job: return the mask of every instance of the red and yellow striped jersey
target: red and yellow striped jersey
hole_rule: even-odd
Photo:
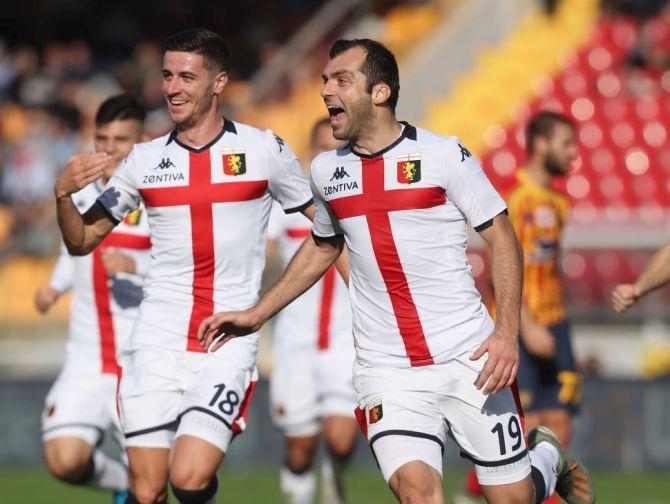
[[[517,175],[518,184],[508,195],[508,213],[524,252],[524,274],[523,297],[525,306],[537,322],[544,325],[551,325],[565,318],[562,283],[559,277],[559,251],[561,232],[569,214],[569,203],[566,197],[552,189],[542,187],[532,182],[524,170],[518,170]]]

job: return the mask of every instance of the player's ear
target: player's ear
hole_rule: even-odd
[[[220,94],[223,90],[227,83],[228,75],[226,71],[220,71],[216,76],[214,86],[214,94]]]
[[[389,99],[391,94],[391,89],[385,82],[381,82],[373,86],[371,94],[372,96],[372,100],[374,105],[381,105],[385,103]]]

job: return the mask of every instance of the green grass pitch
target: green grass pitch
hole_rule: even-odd
[[[107,503],[111,500],[105,493],[70,487],[51,478],[46,471],[0,467],[0,502],[5,504],[65,503],[70,504]],[[595,478],[599,504],[670,504],[670,473],[640,473],[596,472]],[[271,469],[260,469],[251,471],[221,472],[220,499],[222,503],[250,504],[281,503],[276,471]],[[347,476],[348,504],[374,504],[395,502],[380,475],[369,467],[352,467]],[[460,470],[446,473],[447,502],[451,502],[451,492],[462,484],[464,473]]]

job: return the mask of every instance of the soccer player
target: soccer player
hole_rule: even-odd
[[[64,250],[59,257],[49,285],[38,289],[35,294],[35,306],[42,313],[46,313],[66,290],[73,290],[68,341],[64,366],[46,398],[42,421],[42,438],[47,465],[53,475],[65,482],[114,491],[118,502],[123,502],[128,485],[126,468],[122,463],[107,456],[98,447],[105,432],[110,430],[122,448],[123,442],[116,407],[117,376],[119,351],[130,334],[142,295],[143,278],[148,267],[150,242],[146,214],[140,208],[125,218],[91,254],[73,258]],[[107,160],[101,166],[102,178],[73,195],[73,205],[77,211],[85,211],[93,205],[120,162],[142,138],[145,109],[134,99],[126,94],[107,99],[99,108],[96,115],[94,146],[99,158]]]
[[[395,111],[399,89],[398,68],[393,54],[377,42],[368,39],[338,40],[331,46],[321,93],[328,109],[335,138],[348,141],[348,146],[319,155],[312,163],[311,180],[317,208],[312,231],[282,276],[254,307],[244,311],[218,313],[204,320],[198,332],[202,345],[212,351],[243,339],[312,285],[334,262],[346,242],[351,264],[349,291],[352,302],[356,356],[354,379],[359,406],[357,415],[386,481],[400,502],[442,502],[442,450],[448,434],[457,442],[464,456],[474,462],[487,501],[497,503],[542,501],[555,489],[570,503],[593,502],[593,491],[586,468],[576,460],[547,428],[537,428],[529,434],[530,457],[524,440],[518,407],[510,387],[514,383],[518,364],[518,333],[521,292],[521,253],[503,201],[486,178],[477,161],[456,137],[443,137],[396,120]],[[466,261],[466,221],[470,222],[491,247],[498,317],[495,326],[481,301]]]
[[[215,355],[204,352],[197,340],[199,322],[216,310],[246,309],[257,301],[264,260],[266,230],[273,198],[287,211],[314,215],[311,193],[293,151],[276,135],[222,117],[218,112],[220,96],[227,82],[230,56],[223,38],[207,30],[197,28],[180,32],[167,39],[162,68],[164,97],[175,128],[170,134],[136,146],[110,180],[105,192],[82,218],[69,195],[100,177],[105,160],[92,155],[74,160],[55,184],[59,224],[68,250],[75,254],[87,254],[130,212],[145,202],[151,236],[151,264],[142,305],[123,357],[119,404],[129,460],[130,503],[166,502],[168,480],[179,502],[200,503],[212,500],[217,490],[216,472],[233,437],[243,431],[256,377],[255,361],[259,335],[239,340]]]
[[[312,288],[293,302],[277,316],[273,333],[274,365],[270,391],[273,422],[281,429],[285,437],[285,463],[280,472],[280,483],[286,502],[294,504],[312,503],[315,497],[316,477],[312,467],[320,431],[328,450],[323,460],[321,490],[332,499],[343,501],[342,472],[355,445],[357,427],[353,412],[356,405],[352,371],[354,359],[351,312],[346,286],[333,266]],[[277,250],[285,267],[310,232],[311,222],[301,214],[284,214],[276,205],[270,217],[268,251]],[[343,144],[332,136],[329,118],[324,118],[313,126],[310,143],[310,159],[325,151],[334,149]]]
[[[634,304],[641,297],[649,293],[666,285],[670,280],[670,243],[668,243],[656,251],[639,277],[633,284],[619,284],[613,290],[610,297],[610,302],[614,310],[620,313],[624,312]]]
[[[540,424],[550,428],[566,446],[571,442],[571,420],[581,401],[581,379],[576,367],[571,344],[570,327],[565,311],[559,264],[561,232],[568,218],[569,204],[567,198],[550,187],[553,179],[567,174],[571,163],[577,156],[574,126],[568,118],[552,112],[541,112],[530,119],[527,128],[528,161],[525,167],[517,172],[518,183],[508,196],[509,215],[524,252],[524,280],[520,332],[521,338],[519,375],[518,379],[521,399],[526,416],[526,425],[529,430]]]

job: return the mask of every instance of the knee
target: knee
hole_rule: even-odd
[[[331,455],[335,458],[343,462],[347,462],[353,452],[355,444],[355,438],[351,439],[340,437],[331,436],[326,438],[326,444]]]
[[[312,443],[307,441],[303,442],[297,442],[292,440],[287,442],[286,449],[286,464],[291,471],[295,473],[301,473],[310,469],[313,462],[316,442]]]
[[[401,503],[424,504],[429,504],[442,502],[440,489],[436,488],[435,481],[427,475],[406,475],[400,474],[397,478],[397,494],[398,498]]]
[[[180,465],[173,465],[170,469],[169,478],[170,484],[173,489],[201,490],[207,487],[213,479],[216,479],[215,475],[207,473],[200,468],[182,464]]]
[[[186,488],[178,485],[171,481],[172,490],[177,500],[183,504],[203,504],[209,502],[213,498],[217,491],[218,487],[218,480],[216,476],[214,476],[202,487],[194,488],[190,487]]]
[[[46,459],[49,470],[53,476],[65,482],[73,484],[83,484],[92,476],[93,468],[91,457],[85,457],[74,451],[64,450],[52,450],[46,452]]]
[[[160,504],[167,503],[167,492],[164,488],[162,489],[153,488],[147,485],[136,485],[131,489],[130,494],[126,500],[126,504]]]

